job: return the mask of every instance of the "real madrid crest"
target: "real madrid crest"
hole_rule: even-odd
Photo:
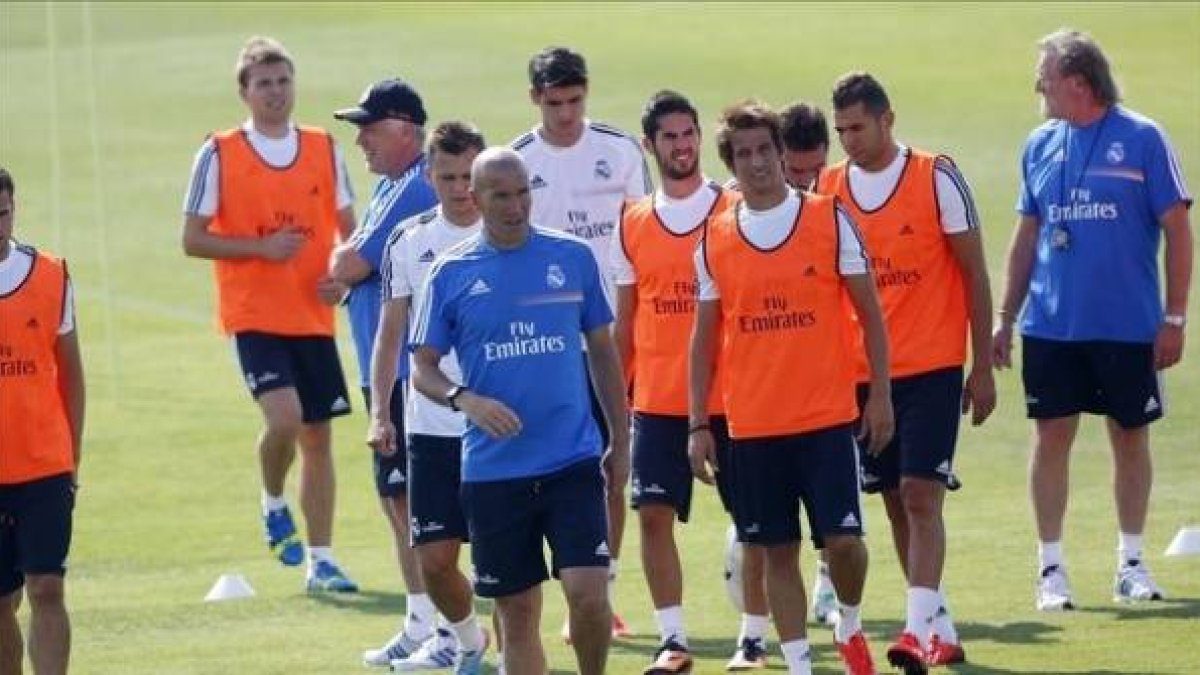
[[[595,164],[594,171],[595,178],[605,180],[612,178],[612,169],[606,159],[598,159]]]
[[[556,264],[550,264],[547,269],[546,278],[547,285],[551,288],[558,289],[563,287],[567,281],[564,273],[560,266]]]
[[[1125,157],[1125,151],[1123,145],[1120,141],[1114,141],[1106,151],[1105,156],[1108,162],[1115,165],[1121,163]]]

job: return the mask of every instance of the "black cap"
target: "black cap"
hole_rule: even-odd
[[[428,118],[420,96],[410,85],[399,79],[389,79],[375,83],[365,91],[356,107],[339,110],[334,113],[334,118],[362,126],[385,119],[401,119],[423,127]]]

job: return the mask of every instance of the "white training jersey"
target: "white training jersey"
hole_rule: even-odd
[[[446,220],[439,206],[408,219],[395,228],[390,236],[384,253],[382,274],[386,299],[410,297],[410,334],[417,307],[422,303],[429,271],[434,261],[441,253],[481,231],[482,220],[468,227],[459,227]],[[408,433],[445,437],[461,437],[465,428],[463,415],[433,401],[416,390],[409,377],[409,389],[406,398],[405,426]],[[464,380],[455,354],[452,349],[440,359],[440,368],[452,382],[460,383]],[[400,358],[411,358],[410,354],[402,354]]]
[[[25,250],[17,247],[11,239],[7,242],[7,255],[0,259],[0,296],[8,295],[17,289],[25,282],[32,270],[34,259],[32,255]],[[72,282],[69,277],[66,285],[62,317],[57,331],[58,335],[65,335],[75,330],[75,314]]]
[[[218,208],[220,184],[218,161],[215,141],[209,137],[196,154],[183,207],[184,214],[208,217],[214,216]],[[285,168],[295,161],[298,150],[298,133],[294,124],[289,124],[287,136],[278,139],[265,136],[256,129],[248,119],[242,125],[250,144],[262,160],[272,167]],[[339,211],[351,206],[354,200],[354,195],[345,165],[344,157],[338,144],[334,142],[337,194],[337,207]]]
[[[610,243],[625,200],[640,198],[650,193],[653,187],[640,146],[635,138],[611,126],[585,120],[584,131],[579,140],[571,147],[557,147],[546,142],[537,127],[513,141],[512,147],[523,156],[529,175],[532,203],[531,223],[566,232],[583,239],[589,244],[600,266],[610,304],[615,296],[610,272]]]
[[[938,158],[935,163],[935,191],[939,207],[941,227],[945,234],[959,234],[979,227],[979,219],[971,192],[965,179],[952,162],[944,158]],[[849,188],[856,204],[864,211],[875,211],[884,205],[894,192],[908,159],[909,149],[899,145],[899,151],[889,166],[878,172],[871,173],[850,162],[848,174]]]
[[[802,202],[798,194],[790,190],[781,204],[764,211],[753,211],[742,201],[738,206],[738,224],[741,235],[756,248],[769,251],[781,245],[791,234],[796,226]],[[867,257],[860,233],[850,216],[839,205],[836,209],[839,245],[838,270],[842,277],[867,274],[868,269]],[[702,241],[695,254],[695,264],[699,289],[699,299],[703,301],[720,299],[720,292],[705,263]]]

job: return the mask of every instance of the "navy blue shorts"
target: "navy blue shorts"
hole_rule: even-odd
[[[735,488],[734,493],[734,519],[740,542],[765,546],[794,543],[801,539],[800,506],[805,509],[815,536],[862,535],[863,530],[858,481],[858,464],[852,424],[844,424],[794,435],[732,440]]]
[[[301,403],[303,422],[312,424],[351,413],[351,408],[335,340],[326,336],[283,336],[251,331],[236,333],[233,338],[239,365],[249,391],[255,399],[267,392],[277,389],[291,387],[296,389]]]
[[[693,476],[687,452],[689,423],[687,416],[673,416],[634,412],[632,426],[632,478],[631,505],[635,509],[644,504],[659,504],[673,507],[682,522],[688,522],[693,488]],[[725,476],[721,455],[728,462],[728,432],[725,418],[714,416],[710,421],[718,450],[718,488],[724,506],[728,491],[721,487],[730,477]]]
[[[962,486],[953,470],[963,391],[963,371],[961,367],[952,367],[891,380],[891,393],[895,422],[895,434],[886,448],[878,456],[871,456],[864,447],[860,448],[861,485],[863,492],[874,493],[898,489],[902,475],[941,483],[953,491]],[[857,387],[858,403],[861,411],[870,389],[864,384]]]
[[[23,483],[0,485],[0,596],[8,595],[23,587],[26,575],[65,575],[72,534],[72,517],[75,500],[75,487],[70,474],[62,474]]]
[[[408,454],[410,537],[411,546],[416,546],[445,539],[469,540],[460,497],[461,479],[461,438],[412,434],[407,441]]]
[[[408,476],[405,427],[404,422],[405,405],[404,400],[405,382],[397,381],[394,386],[390,402],[390,413],[396,432],[397,452],[389,457],[372,450],[372,461],[374,480],[379,497],[392,498],[403,496],[408,490]],[[362,387],[362,393],[366,409],[370,412],[372,399],[370,387]]]
[[[1165,407],[1160,380],[1154,366],[1152,344],[1102,341],[1067,342],[1025,336],[1022,340],[1023,350],[1022,375],[1026,396],[1027,417],[1035,419],[1051,419],[1072,416],[1084,412],[1107,416],[1113,419],[1123,428],[1132,429],[1144,426],[1163,417]]]
[[[502,597],[518,593],[538,585],[549,578],[543,551],[544,543],[550,544],[552,574],[557,578],[560,570],[577,567],[608,567],[610,559],[607,537],[607,512],[604,480],[598,458],[589,458],[551,474],[535,477],[496,481],[466,482],[462,483],[462,501],[470,535],[475,594],[481,597]]]

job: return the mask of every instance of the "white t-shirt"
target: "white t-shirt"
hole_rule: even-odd
[[[34,260],[33,256],[27,252],[18,248],[11,239],[7,243],[8,248],[6,256],[0,262],[0,296],[6,296],[18,288],[27,278],[31,272]],[[68,279],[65,294],[62,318],[57,333],[62,336],[75,330],[75,320],[72,282]]]
[[[654,210],[667,230],[677,235],[682,235],[690,232],[700,225],[710,212],[719,194],[715,183],[706,178],[700,187],[691,194],[681,199],[673,199],[659,190],[654,193]],[[616,286],[625,286],[634,285],[637,280],[636,272],[621,243],[621,222],[618,223],[610,245],[610,271]]]
[[[796,193],[789,190],[786,199],[776,206],[764,211],[755,211],[747,207],[743,201],[739,206],[738,223],[740,233],[758,249],[774,249],[789,237],[797,221],[802,203]],[[839,247],[838,270],[842,277],[868,274],[867,255],[857,228],[848,214],[840,206],[835,210],[838,223]],[[709,273],[704,261],[703,242],[694,255],[699,287],[699,299],[703,301],[720,299],[720,291]]]
[[[184,214],[211,217],[216,213],[219,201],[220,180],[215,141],[210,137],[200,148],[194,159],[191,176],[183,207]],[[279,168],[287,167],[295,160],[298,150],[298,133],[294,124],[289,124],[287,135],[278,139],[265,136],[256,129],[248,119],[242,126],[252,147],[267,164]],[[334,141],[337,193],[337,209],[341,210],[353,205],[354,196],[340,147]]]
[[[935,163],[935,190],[939,207],[942,229],[945,234],[957,234],[979,227],[979,219],[969,186],[957,168],[950,161],[940,158]],[[899,151],[889,166],[879,172],[871,173],[852,163],[849,167],[848,182],[851,194],[856,204],[864,211],[874,211],[884,204],[893,193],[907,163],[910,151],[906,146],[899,146]]]
[[[444,251],[479,233],[482,227],[481,220],[469,227],[459,227],[446,220],[439,206],[401,222],[390,236],[385,252],[382,271],[385,297],[389,299],[410,297],[410,334],[417,307],[421,304],[426,288],[426,281],[433,262]],[[465,427],[463,415],[433,401],[416,390],[410,380],[406,401],[405,426],[408,433],[445,437],[460,437]],[[455,354],[452,349],[440,359],[440,368],[452,382],[462,382],[462,373]],[[404,353],[401,358],[412,358]]]
[[[653,189],[640,145],[632,136],[607,125],[585,120],[584,130],[579,140],[571,147],[557,147],[546,142],[537,127],[513,141],[512,147],[523,156],[529,175],[532,203],[531,222],[537,225],[570,233],[587,241],[597,258],[611,303],[613,295],[609,258],[611,240],[625,200],[643,197]]]

